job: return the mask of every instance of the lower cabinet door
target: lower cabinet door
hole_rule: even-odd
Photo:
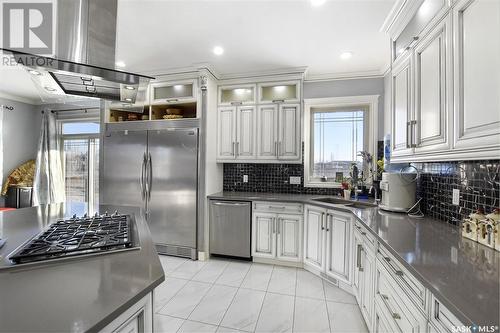
[[[264,213],[253,213],[252,234],[252,256],[258,257],[269,258],[274,258],[276,255],[276,239],[275,235],[276,231],[276,214]]]
[[[354,294],[358,303],[361,304],[361,294],[362,290],[361,290],[363,278],[363,270],[361,266],[363,246],[363,242],[360,234],[355,230],[353,240],[353,254],[354,252],[353,258],[354,262],[353,263],[354,266],[352,283],[353,287]]]
[[[325,261],[324,256],[324,229],[325,231],[324,223],[326,212],[324,209],[306,206],[305,212],[304,235],[304,263],[312,266],[323,271]]]
[[[367,247],[363,245],[362,252],[362,267],[363,271],[362,278],[362,294],[360,306],[361,307],[361,311],[364,317],[368,327],[372,327],[373,319],[375,292],[375,270],[376,258],[374,253]]]
[[[287,215],[281,214],[277,216],[277,259],[300,262],[301,260],[301,240],[302,216],[298,215]]]
[[[351,228],[352,220],[350,216],[335,212],[336,213],[329,212],[327,213],[326,228],[326,274],[332,277],[343,281],[348,284],[351,284],[350,275],[350,254],[351,232]]]

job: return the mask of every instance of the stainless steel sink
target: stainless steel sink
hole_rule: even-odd
[[[317,201],[326,203],[344,205],[344,206],[359,209],[373,208],[377,206],[376,205],[371,203],[355,201],[350,201],[348,200],[331,197],[324,197],[322,198],[315,198],[311,200],[316,201]]]
[[[316,201],[333,204],[341,204],[345,205],[351,203],[351,202],[347,200],[330,197],[324,197],[322,198],[315,198],[311,200]]]

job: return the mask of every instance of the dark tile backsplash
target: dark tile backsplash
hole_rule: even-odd
[[[500,160],[484,160],[481,161],[439,162],[427,163],[416,163],[414,164],[421,172],[417,187],[417,197],[422,199],[421,208],[425,215],[434,217],[452,224],[458,225],[460,221],[478,208],[482,208],[486,214],[491,212],[500,206]],[[460,200],[458,206],[452,204],[452,192],[454,188],[460,189]]]

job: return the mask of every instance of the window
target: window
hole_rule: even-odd
[[[374,147],[376,134],[376,117],[378,96],[363,96],[357,97],[318,99],[305,100],[304,134],[305,148],[304,165],[304,182],[307,187],[340,187],[341,179],[349,176],[352,163],[356,163],[359,170],[364,172],[364,177],[367,178],[368,165],[363,165],[362,157],[358,156],[360,151],[369,151],[372,155],[377,151]]]
[[[62,145],[62,157],[65,185],[66,201],[74,203],[83,202],[88,202],[90,207],[97,207],[99,200],[98,194],[99,192],[99,120],[92,121],[86,120],[78,121],[72,120],[70,121],[62,121],[60,126]]]

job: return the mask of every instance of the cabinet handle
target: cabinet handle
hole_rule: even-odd
[[[416,120],[412,120],[411,122],[410,120],[410,128],[411,142],[410,146],[411,148],[415,148],[417,147],[416,140],[414,140],[416,137],[416,126],[417,122]]]
[[[273,103],[283,103],[284,101],[284,99],[275,99],[277,100],[272,100]]]
[[[410,42],[409,42],[405,48],[405,50],[407,50],[411,49],[411,48],[419,39],[419,37],[418,36],[414,36]]]
[[[242,105],[242,102],[231,102],[231,105],[235,106]]]
[[[324,219],[325,213],[322,213],[321,216],[321,230],[325,230],[324,223]]]
[[[391,307],[389,305],[389,301],[388,303],[389,297],[387,295],[379,293],[382,298],[383,299],[386,306],[391,313],[392,318],[397,320],[401,319],[401,316],[397,313],[392,311]]]
[[[278,143],[276,140],[274,147],[275,145],[274,149],[275,147],[275,155],[278,156]]]
[[[411,121],[408,121],[406,125],[407,125],[406,131],[407,129],[406,136],[406,148],[411,148],[411,130],[412,126],[411,125]]]
[[[272,221],[272,232],[273,234],[276,233],[276,218],[273,218]]]
[[[268,206],[269,209],[276,209],[283,210],[287,208],[284,206]]]
[[[281,225],[281,218],[278,218],[277,221],[277,233],[280,234],[281,232],[280,233]]]
[[[402,277],[404,275],[403,271],[395,269],[393,266],[389,264],[389,265],[393,271],[394,271],[395,275]],[[388,257],[384,257],[385,261],[389,263],[390,263],[391,259]]]
[[[281,156],[281,147],[282,143],[280,142],[278,142],[278,156]]]
[[[366,235],[366,232],[361,232],[361,235],[364,235],[362,236]]]
[[[179,100],[180,99],[174,98],[176,99],[168,99],[165,101],[170,102],[175,102]]]
[[[240,144],[239,142],[236,142],[235,156],[237,157],[239,156]]]
[[[363,271],[363,269],[361,265],[361,252],[363,249],[361,244],[358,244],[357,247],[357,252],[356,265],[359,271]]]
[[[331,223],[331,218],[330,220],[331,215],[330,214],[326,214],[326,231],[328,232],[330,231]]]

